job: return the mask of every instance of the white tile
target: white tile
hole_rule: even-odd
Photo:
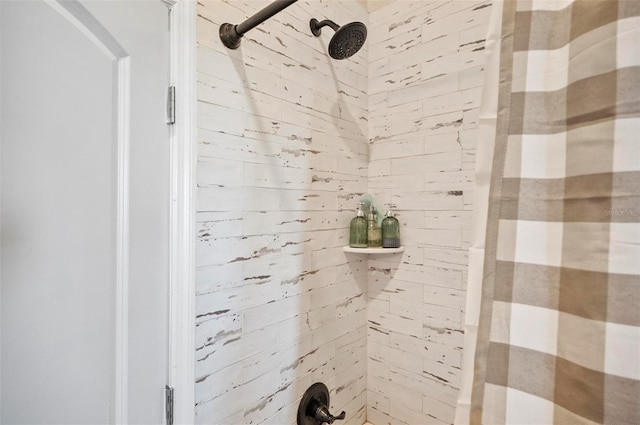
[[[435,248],[428,247],[424,249],[424,259],[423,264],[430,266],[452,268],[462,270],[466,270],[468,265],[468,250],[464,249],[459,250]]]
[[[242,211],[243,205],[243,191],[236,187],[227,187],[211,186],[209,187],[202,187],[197,189],[197,211]],[[224,199],[224,203],[220,201]]]
[[[242,64],[240,58],[229,55],[225,52],[219,52],[206,47],[198,47],[197,52],[197,71],[204,74],[208,75],[220,80],[230,82],[237,85],[246,86],[247,81],[245,76],[236,72],[236,69],[242,68]]]
[[[244,382],[243,368],[241,363],[235,363],[220,370],[200,378],[196,380],[195,387],[195,398],[196,402],[211,399],[219,396],[225,393],[231,388],[239,386]],[[220,385],[221,381],[225,383],[224,385]]]
[[[244,129],[244,112],[225,107],[207,103],[202,101],[198,103],[196,120],[199,127],[214,129],[219,132],[237,135],[243,135]]]
[[[463,325],[461,312],[459,308],[452,308],[444,306],[434,305],[425,305],[423,312],[423,323],[428,326],[439,327],[459,328]]]
[[[197,223],[197,238],[204,240],[228,237],[238,237],[242,235],[243,221],[242,212],[206,212],[198,213],[196,217]]]
[[[449,211],[462,210],[464,205],[463,197],[456,193],[440,192],[418,192],[396,191],[392,196],[392,203],[402,210],[429,211]],[[424,238],[422,241],[428,243],[429,239]],[[460,229],[451,229],[455,231]]]
[[[208,346],[224,343],[230,339],[236,338],[240,336],[242,331],[241,318],[240,314],[228,314],[212,318],[211,320],[204,321],[196,324],[195,331],[195,341],[196,353]]]
[[[439,381],[452,386],[456,388],[460,387],[463,372],[461,367],[458,365],[445,364],[440,361],[434,361],[430,359],[424,359],[422,370],[423,375],[429,378],[434,378]]]
[[[208,239],[198,239],[196,242],[196,260],[199,265],[219,265],[249,260],[255,258],[263,257],[265,258],[274,257],[280,254],[280,242],[278,236],[273,234],[248,237],[239,237]]]
[[[361,311],[352,315],[341,318],[320,327],[312,331],[312,347],[318,347],[356,330],[365,316]]]
[[[196,171],[197,169],[196,181],[199,187],[214,186],[227,186],[240,187],[243,183],[243,163],[236,161],[232,161],[210,158],[203,158],[197,162]]]
[[[421,405],[422,401],[419,392],[399,382],[391,380],[385,379],[384,380],[376,377],[371,377],[371,383],[370,390],[388,398],[404,399],[407,403],[411,403],[415,405]]]
[[[432,116],[427,116],[418,122],[416,124],[415,129],[424,131],[428,137],[445,133],[457,136],[459,130],[465,130],[464,116],[466,111],[456,111]]]
[[[460,329],[441,327],[437,327],[425,325],[423,331],[425,340],[432,343],[439,344],[446,347],[451,347],[455,349],[462,349],[464,332]]]
[[[230,264],[204,266],[206,265],[198,265],[196,269],[196,295],[202,294],[235,287],[245,284],[243,273],[244,265],[239,262]]]
[[[419,337],[422,335],[422,322],[420,319],[408,318],[389,313],[377,312],[372,312],[372,314],[367,316],[369,323],[375,326],[379,326],[383,329],[389,330],[393,332],[398,332],[407,335]]]
[[[279,333],[279,337],[278,342],[282,343],[287,342],[300,336],[301,335],[308,335],[312,328],[309,326],[308,313],[303,313],[284,320],[278,323]]]
[[[196,321],[203,321],[222,314],[241,311],[258,306],[264,303],[272,302],[280,298],[280,287],[278,282],[270,281],[259,284],[253,284],[200,295],[196,297]]]
[[[198,170],[199,233],[198,252],[198,374],[207,375],[240,361],[246,382],[236,383],[235,375],[220,371],[218,382],[196,408],[196,422],[294,424],[298,400],[312,381],[323,380],[336,394],[331,400],[349,408],[348,425],[360,425],[364,418],[401,425],[450,422],[448,406],[455,405],[456,389],[419,370],[453,380],[461,359],[462,331],[458,329],[466,266],[464,248],[474,164],[478,104],[481,93],[483,51],[474,51],[489,17],[489,2],[392,2],[371,15],[357,2],[313,2],[303,5],[315,16],[344,16],[344,21],[361,20],[369,25],[369,38],[364,49],[348,61],[335,62],[326,56],[324,41],[308,34],[300,3],[273,17],[274,22],[246,35],[242,48],[232,52],[220,46],[216,36],[218,21],[242,21],[268,2],[211,2],[199,4],[199,97],[203,106],[199,112],[198,155],[204,165]],[[342,251],[356,200],[368,189],[380,204],[396,203],[406,252],[391,261],[347,257]],[[238,317],[243,317],[245,334],[238,335]],[[366,399],[375,400],[375,408],[365,409]]]
[[[394,366],[390,366],[390,381],[401,384],[409,390],[414,391],[420,398],[419,406],[422,402],[422,396],[428,396],[445,403],[450,404],[455,404],[457,399],[458,389],[434,378],[430,378],[426,377],[421,374],[403,370]]]
[[[475,71],[466,71],[464,80],[460,81],[465,84],[459,84],[457,73],[451,73],[435,77],[429,80],[423,80],[419,83],[413,86],[395,90],[389,93],[388,102],[389,106],[394,106],[413,101],[417,101],[444,94],[455,92],[462,89],[480,86],[481,82],[476,80],[481,79],[481,72],[477,70]]]
[[[277,345],[278,335],[278,331],[277,327],[271,327],[256,331],[238,338],[227,341],[222,347],[214,346],[197,352],[195,367],[195,375],[198,379],[208,375],[227,366],[248,358],[264,351],[266,347]],[[219,385],[225,385],[222,381]]]
[[[460,111],[464,109],[464,92],[460,91],[448,93],[442,95],[431,97],[428,99],[423,100],[423,107],[422,107],[425,116],[430,116],[443,114],[456,111]]]
[[[422,403],[418,404],[408,404],[403,400],[395,398],[390,399],[390,404],[389,415],[409,424],[428,424],[429,420],[428,416],[422,412]]]
[[[290,318],[304,314],[309,310],[310,302],[310,297],[307,293],[303,295],[290,297],[270,303],[262,305],[249,309],[243,311],[243,315],[242,328],[244,333],[250,332]]]
[[[373,391],[367,391],[367,405],[376,408],[377,410],[388,411],[389,407],[389,399],[386,397]]]
[[[248,137],[226,134],[200,128],[197,132],[198,146],[197,146],[199,158],[224,158],[231,161],[243,161],[243,163],[253,163],[276,165],[281,163],[280,156],[282,148],[282,142],[272,142],[264,140],[255,140]]]
[[[439,401],[424,395],[422,408],[424,413],[437,419],[445,423],[453,423],[455,418],[455,413],[456,407]]]
[[[464,90],[479,87],[481,87],[483,83],[483,73],[484,69],[483,65],[463,70],[459,72],[459,89]]]
[[[243,86],[233,83],[225,81],[203,73],[198,73],[196,78],[197,90],[197,99],[204,102],[237,110],[244,110],[245,99]]]
[[[279,369],[283,364],[287,364],[296,360],[300,355],[300,353],[307,353],[311,351],[311,339],[310,335],[306,334],[272,347],[265,347],[265,351],[252,356],[242,361],[244,369],[245,381],[251,381],[275,369]]]

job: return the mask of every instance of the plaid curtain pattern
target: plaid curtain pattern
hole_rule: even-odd
[[[488,221],[483,287],[471,406],[471,423],[498,424],[640,424],[640,0],[529,0],[504,2],[498,118]]]

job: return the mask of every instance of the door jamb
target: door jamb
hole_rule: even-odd
[[[171,39],[171,84],[176,87],[176,122],[171,127],[171,144],[170,165],[171,171],[170,206],[170,234],[169,327],[169,385],[174,388],[174,401],[173,412],[175,424],[193,424],[195,411],[194,379],[195,359],[195,223],[196,200],[195,185],[195,160],[196,156],[195,127],[196,98],[195,94],[196,56],[196,0],[176,0],[170,11]]]

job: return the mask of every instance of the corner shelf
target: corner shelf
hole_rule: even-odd
[[[369,254],[389,254],[400,253],[405,250],[404,245],[397,248],[353,248],[348,246],[344,246],[343,251],[348,253]]]

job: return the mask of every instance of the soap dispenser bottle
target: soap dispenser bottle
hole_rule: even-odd
[[[382,247],[382,239],[381,228],[379,227],[377,222],[373,205],[371,205],[368,220],[368,228],[367,232],[368,242],[368,248],[377,248]]]
[[[388,210],[385,217],[382,222],[381,228],[382,232],[382,244],[383,248],[396,248],[400,247],[400,230],[399,221],[394,217],[392,211]]]
[[[368,224],[367,220],[364,215],[362,208],[363,202],[360,202],[357,209],[357,215],[352,219],[350,223],[350,227],[349,246],[353,248],[367,248],[368,244],[367,237],[367,230]]]

